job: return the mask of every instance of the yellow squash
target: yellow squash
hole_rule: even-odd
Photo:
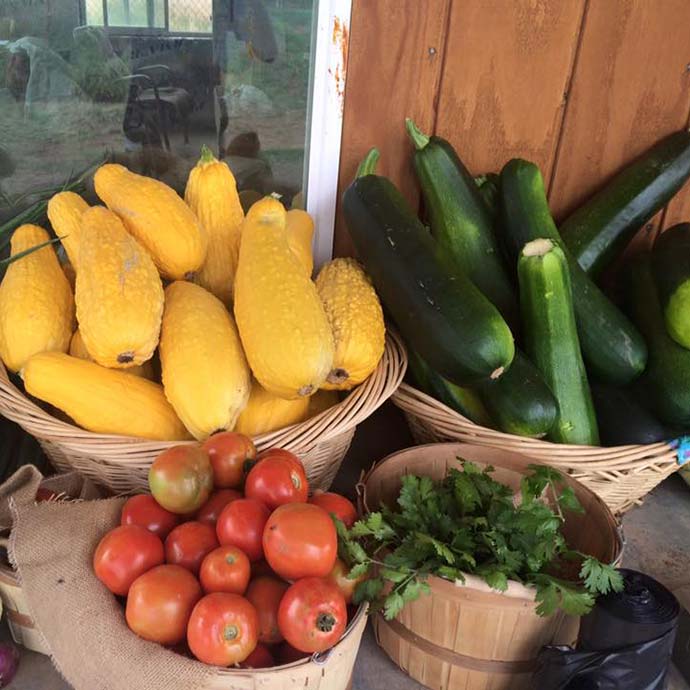
[[[349,390],[366,379],[375,369],[383,354],[385,342],[385,328],[382,308],[377,295],[368,277],[360,265],[352,258],[338,258],[325,265],[317,276],[316,285],[332,329],[335,343],[335,354],[332,369],[323,387],[341,390]]]
[[[309,398],[309,406],[307,414],[307,418],[313,417],[327,410],[336,405],[340,402],[339,395],[336,390],[331,390],[321,389]]]
[[[286,213],[281,203],[268,196],[251,207],[243,228],[235,287],[235,314],[244,350],[255,377],[264,388],[274,395],[288,399],[310,395],[323,384],[332,367],[334,350],[333,338],[326,314],[314,284],[306,274],[303,266],[289,248],[286,231]]]
[[[71,288],[52,246],[47,246],[23,257],[10,264],[0,285],[0,356],[8,369],[15,372],[21,369],[28,358],[36,353],[50,350],[67,351],[74,326],[74,300]],[[46,230],[34,225],[23,225],[16,229],[11,239],[11,255],[15,256],[50,239]]]
[[[233,318],[221,302],[209,292],[195,284],[179,281],[167,286],[165,293],[165,307],[161,334],[160,351],[163,382],[166,396],[187,428],[195,438],[201,440],[220,430],[232,430],[240,412],[247,403],[250,387],[250,374]]]
[[[189,435],[166,398],[160,385],[120,370],[109,369],[88,361],[57,352],[47,352],[31,356],[21,372],[28,393],[68,414],[77,424],[90,431],[107,434],[119,434],[157,440],[174,441],[188,439]]]
[[[314,230],[314,224],[310,215],[305,211],[297,209],[292,209],[286,213],[286,230],[289,247],[301,262],[305,269],[307,276],[311,278],[313,270],[313,254],[312,245]]]
[[[88,361],[94,361],[88,352],[81,336],[79,329],[77,329],[72,336],[69,348],[69,355],[81,359]],[[150,359],[142,364],[131,367],[124,370],[128,373],[146,378],[153,381],[155,377],[153,366]]]
[[[59,237],[71,264],[75,269],[78,265],[79,247],[79,241],[81,229],[81,217],[90,206],[77,194],[70,191],[63,191],[52,196],[47,205],[47,215],[55,234]]]
[[[244,214],[237,191],[235,179],[227,164],[216,159],[208,147],[203,146],[200,160],[190,173],[185,192],[185,200],[197,217],[208,237],[208,247],[205,260],[195,279],[197,283],[208,290],[229,307],[232,303],[233,287],[239,251],[242,224],[244,219]]]
[[[126,230],[118,216],[102,206],[94,206],[83,214],[80,243],[79,268],[77,272],[75,297],[79,327],[87,351],[97,363],[109,368],[126,368],[141,364],[152,357],[159,338],[164,296],[160,277],[150,256]]]
[[[248,403],[239,416],[234,431],[251,437],[283,428],[302,421],[307,417],[309,405],[311,398],[304,397],[288,400],[276,396],[263,389],[258,382],[253,381]]]
[[[149,252],[164,278],[173,280],[191,277],[202,265],[206,254],[207,244],[206,234],[192,211],[171,187],[158,180],[133,173],[123,166],[116,164],[105,164],[96,171],[94,178],[95,189],[98,195],[110,209],[120,216],[128,230]]]

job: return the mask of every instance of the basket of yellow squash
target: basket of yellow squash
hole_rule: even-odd
[[[301,455],[312,487],[328,489],[349,446],[356,427],[398,389],[407,365],[406,353],[396,334],[386,331],[379,299],[363,269],[353,259],[336,259],[322,267],[314,281],[311,248],[313,222],[303,210],[286,211],[278,200],[267,197],[256,202],[244,217],[231,169],[205,149],[188,179],[184,200],[161,181],[134,174],[121,165],[105,164],[94,173],[94,190],[104,205],[90,206],[73,192],[60,192],[49,201],[48,217],[70,263],[65,271],[52,244],[18,256],[49,240],[48,232],[35,225],[20,226],[10,241],[12,258],[0,287],[0,412],[36,437],[58,470],[74,469],[116,492],[145,488],[149,465],[160,452],[173,445],[204,439],[221,430],[236,430],[253,437],[258,449],[279,445]]]

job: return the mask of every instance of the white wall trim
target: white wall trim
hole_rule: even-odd
[[[306,199],[308,212],[312,215],[315,223],[314,256],[316,268],[332,257],[343,116],[347,54],[352,0],[319,0],[317,8],[315,54],[313,66],[312,93],[307,141]]]

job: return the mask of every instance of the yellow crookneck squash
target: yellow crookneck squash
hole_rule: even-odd
[[[47,205],[47,215],[55,234],[59,237],[72,266],[76,270],[78,262],[79,250],[79,240],[81,232],[81,217],[90,206],[77,194],[70,191],[63,191],[52,196]]]
[[[255,378],[270,393],[288,399],[311,395],[323,384],[332,367],[334,351],[333,338],[326,314],[314,284],[306,274],[303,266],[288,246],[286,230],[286,212],[281,203],[269,196],[251,206],[243,228],[235,287],[235,316],[246,355]]]
[[[286,212],[286,230],[288,242],[290,248],[304,266],[307,276],[311,278],[313,271],[313,251],[312,246],[314,231],[314,222],[310,215],[305,211],[297,209],[293,209]]]
[[[95,362],[109,368],[126,368],[141,364],[151,358],[159,340],[164,294],[160,277],[150,256],[126,230],[118,216],[102,206],[94,206],[83,214],[80,242],[79,268],[77,272],[75,298],[80,332],[86,349]]]
[[[201,268],[207,251],[207,239],[206,234],[193,212],[171,187],[158,180],[133,173],[123,166],[116,164],[105,164],[96,171],[94,178],[96,192],[106,205],[120,217],[128,230],[150,254],[163,277],[172,280],[190,278]]]
[[[251,437],[283,428],[302,421],[307,417],[310,402],[311,398],[302,397],[291,400],[287,400],[274,395],[265,390],[258,382],[254,379],[248,402],[246,406],[239,416],[234,431]]]
[[[352,258],[338,258],[323,266],[316,280],[316,285],[331,326],[335,343],[335,353],[333,367],[323,387],[328,389],[349,390],[363,381],[374,371],[383,354],[385,343],[385,326],[382,308],[377,295],[368,277],[360,265]]]
[[[95,363],[57,352],[46,352],[35,355],[28,360],[21,373],[27,392],[39,399],[52,405],[67,414],[80,426],[95,433],[127,435],[156,440],[176,441],[191,438],[165,396],[162,386],[124,371],[105,368]]]
[[[0,287],[0,356],[8,369],[14,372],[19,371],[30,356],[43,351],[67,351],[74,326],[75,305],[72,291],[52,246],[46,246],[15,261],[8,266]],[[16,229],[11,240],[11,256],[15,256],[49,240],[49,234],[43,229],[34,225],[23,225]]]
[[[166,396],[187,428],[196,439],[201,440],[220,430],[232,430],[240,412],[247,403],[250,389],[250,374],[233,318],[219,299],[203,288],[193,283],[178,281],[169,285],[165,291],[165,307],[161,334],[160,351],[162,378]]]
[[[88,352],[81,336],[79,329],[74,332],[69,347],[69,355],[81,359],[88,361],[94,361]],[[143,377],[150,380],[154,380],[155,376],[153,366],[150,359],[142,364],[131,367],[123,370],[127,373]]]
[[[216,159],[208,147],[203,146],[200,160],[190,173],[185,192],[185,200],[197,217],[206,233],[208,240],[208,247],[205,260],[195,279],[197,283],[211,292],[228,307],[232,302],[234,280],[239,252],[239,247],[244,214],[237,191],[235,179],[227,164]]]

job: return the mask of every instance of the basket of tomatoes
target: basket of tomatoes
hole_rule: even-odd
[[[312,496],[301,459],[284,449],[270,449],[258,455],[250,438],[228,432],[223,452],[210,452],[201,446],[183,445],[167,449],[153,462],[149,475],[150,493],[62,507],[90,515],[85,537],[66,523],[83,524],[84,518],[74,514],[55,520],[55,535],[47,539],[18,514],[15,561],[27,587],[27,596],[52,657],[75,690],[107,686],[111,690],[130,688],[134,678],[149,690],[187,688],[242,690],[253,688],[300,688],[324,681],[329,690],[347,689],[366,620],[366,609],[351,604],[356,581],[347,579],[348,568],[338,558],[338,537],[334,517],[351,527],[357,512],[350,500],[337,494],[318,492]],[[34,554],[53,549],[70,551],[63,559],[32,573]],[[82,625],[86,615],[99,617],[99,635],[88,634]],[[42,598],[57,582],[64,586],[60,602]],[[80,597],[66,607],[75,578],[73,594]],[[22,531],[33,544],[23,544]],[[74,578],[72,568],[82,568]],[[32,517],[40,507],[34,503]]]

